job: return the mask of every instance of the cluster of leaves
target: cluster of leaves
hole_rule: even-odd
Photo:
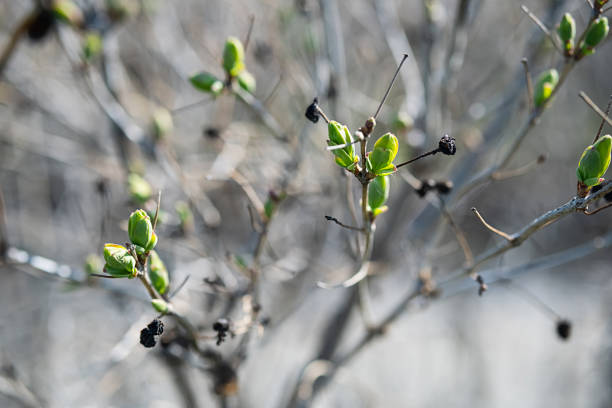
[[[236,80],[241,88],[250,93],[254,93],[256,86],[256,81],[253,75],[246,69],[245,58],[245,50],[241,41],[234,37],[228,37],[226,41],[223,53],[222,67],[226,75],[225,81],[223,81],[211,73],[204,71],[195,74],[190,77],[191,84],[197,89],[203,92],[217,96],[227,89],[231,89]]]
[[[157,243],[157,236],[149,216],[144,210],[138,209],[131,214],[128,221],[128,233],[130,241],[126,246],[112,243],[104,244],[104,256],[105,264],[103,269],[105,273],[114,278],[128,278],[143,277],[150,283],[160,297],[152,300],[153,307],[162,314],[168,312],[168,304],[163,298],[169,287],[169,275],[165,265],[157,253],[153,250]],[[147,270],[147,277],[143,275]]]
[[[609,32],[609,26],[607,17],[603,16],[598,17],[592,21],[576,44],[576,23],[573,17],[570,13],[565,13],[557,27],[557,35],[563,46],[563,51],[566,58],[578,61],[584,57],[593,54],[596,46],[600,44],[607,36]],[[550,69],[541,73],[537,78],[534,93],[534,104],[536,108],[544,107],[545,103],[550,99],[559,81],[559,72],[555,69]]]

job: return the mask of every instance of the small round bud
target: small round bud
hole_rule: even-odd
[[[584,184],[588,187],[591,187],[601,183],[603,181],[602,177],[608,169],[610,163],[612,147],[612,136],[606,135],[602,137],[593,145],[588,146],[584,151],[579,161],[576,173],[579,182]]]
[[[609,30],[608,20],[607,17],[600,17],[595,20],[587,32],[584,41],[584,45],[589,49],[591,49],[598,45],[601,41],[607,37]]]
[[[446,134],[440,139],[439,144],[439,151],[444,154],[447,155],[454,155],[456,152],[456,148],[455,139]]]
[[[150,199],[152,194],[152,189],[149,183],[142,177],[136,173],[131,173],[128,177],[128,188],[130,193],[131,199],[135,202],[139,203],[143,203]]]
[[[563,43],[565,47],[566,51],[570,51],[573,47],[574,43],[574,39],[576,34],[576,24],[574,19],[570,13],[565,13],[561,21],[557,30],[559,37]]]
[[[537,79],[534,91],[534,103],[536,107],[542,106],[551,96],[554,90],[558,83],[559,79],[559,75],[557,69],[550,69],[540,74]]]
[[[148,251],[154,248],[157,241],[150,218],[144,210],[140,209],[135,211],[130,215],[128,223],[128,231],[129,237],[132,243],[141,247]]]
[[[104,258],[106,262],[104,269],[105,272],[113,276],[120,277],[134,277],[138,272],[136,266],[136,261],[126,248],[120,245],[107,243],[104,247]]]

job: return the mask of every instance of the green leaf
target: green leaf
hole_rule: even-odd
[[[220,94],[224,87],[223,82],[213,75],[207,72],[201,72],[191,76],[189,80],[194,87],[199,90],[205,92],[214,94],[215,96]]]
[[[131,242],[148,250],[152,249],[155,245],[157,239],[154,235],[152,223],[148,215],[145,210],[140,209],[131,213],[128,223],[128,234]]]
[[[570,13],[565,13],[561,21],[557,30],[559,37],[565,45],[569,42],[573,43],[576,33],[576,24],[574,19]]]
[[[585,36],[584,42],[584,46],[588,48],[592,49],[596,46],[608,36],[609,30],[608,20],[607,17],[599,17],[592,23]]]
[[[587,147],[582,154],[576,171],[578,181],[585,184],[590,187],[598,184],[602,181],[601,178],[606,172],[609,166],[611,157],[610,156],[612,148],[612,137],[609,135],[605,135],[598,140],[595,144]]]
[[[369,184],[368,189],[368,203],[369,207],[373,210],[383,206],[386,202],[389,196],[390,185],[390,181],[388,176],[378,176]]]
[[[151,251],[149,258],[149,278],[153,286],[159,294],[163,294],[167,292],[169,285],[169,275],[167,269],[165,265],[159,256],[156,251]]]
[[[392,163],[396,156],[398,151],[399,144],[396,136],[390,133],[387,133],[379,138],[375,144],[372,152],[368,155],[371,172],[377,175],[383,175],[392,173],[395,169]]]
[[[253,75],[249,72],[245,70],[239,74],[237,79],[238,79],[239,86],[249,93],[254,93],[256,88],[256,81]]]
[[[536,81],[536,85],[534,91],[534,103],[536,107],[542,106],[551,96],[559,80],[559,75],[556,69],[551,69],[541,73]]]
[[[149,183],[142,177],[136,173],[131,173],[128,177],[128,187],[132,200],[138,203],[143,203],[150,199],[152,193],[152,189]]]
[[[136,261],[125,247],[116,244],[108,243],[104,245],[104,259],[106,263],[104,270],[108,273],[114,276],[126,277],[131,276],[136,276],[137,272],[136,265]]]
[[[335,121],[331,121],[328,125],[328,145],[331,146],[345,145],[354,141],[348,128],[345,126]],[[354,146],[351,144],[341,149],[336,149],[331,152],[336,156],[335,161],[340,166],[352,170],[354,166],[359,160],[358,156],[355,155],[354,150]]]
[[[162,299],[152,299],[151,303],[154,309],[158,312],[164,314],[168,312],[169,310],[169,306],[167,302]]]
[[[244,48],[240,40],[234,37],[228,37],[225,44],[223,55],[223,67],[230,77],[235,77],[239,75],[245,68],[244,61]]]

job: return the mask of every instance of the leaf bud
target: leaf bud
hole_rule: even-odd
[[[138,272],[136,266],[136,261],[126,248],[120,245],[108,243],[104,245],[104,258],[106,262],[103,270],[110,275],[117,277],[129,277],[131,278],[136,276]]]

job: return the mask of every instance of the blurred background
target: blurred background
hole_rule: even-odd
[[[612,91],[610,41],[578,63],[504,170],[523,169],[512,177],[489,181],[459,195],[460,187],[502,158],[529,117],[522,57],[528,59],[532,75],[563,64],[563,58],[516,2],[476,0],[242,1],[76,0],[77,9],[62,22],[47,11],[48,2],[0,0],[0,247],[2,254],[0,296],[0,401],[2,407],[439,407],[610,407],[612,399],[612,292],[609,213],[570,215],[536,233],[522,245],[479,267],[490,289],[479,298],[477,285],[468,277],[448,281],[466,262],[455,231],[462,232],[475,256],[504,241],[478,222],[469,208],[476,206],[488,222],[509,234],[575,196],[577,159],[599,129],[600,119],[577,95],[583,89],[603,110]],[[391,178],[390,210],[378,218],[368,286],[322,290],[316,283],[344,281],[360,267],[354,232],[326,220],[326,214],[353,225],[349,202],[359,207],[359,183],[336,165],[326,148],[326,125],[307,121],[303,113],[316,95],[326,115],[357,130],[377,107],[404,52],[409,56],[378,118],[374,138],[392,130],[401,141],[397,163],[435,148],[443,133],[457,138],[457,155],[435,155],[404,168]],[[126,242],[129,212],[142,207],[154,213],[158,190],[162,190],[157,250],[170,272],[173,304],[201,336],[197,353],[173,317],[162,318],[167,328],[154,349],[139,345],[139,331],[157,316],[143,287],[135,280],[94,278],[88,272],[100,273],[103,244]],[[202,70],[223,78],[222,53],[228,35],[246,42],[246,65],[257,81],[253,95],[224,93],[215,98],[192,87],[189,77]],[[552,30],[565,12],[572,12],[581,34],[593,13],[585,0],[524,0],[524,4]],[[426,179],[454,182],[451,193],[415,194],[415,189]],[[237,332],[217,346],[214,322],[228,318]],[[258,313],[252,314],[251,270],[258,269]],[[269,222],[258,221],[258,207],[266,203],[275,207]],[[560,322],[571,321],[570,336],[558,334]],[[381,330],[369,331],[367,323],[388,322]]]

